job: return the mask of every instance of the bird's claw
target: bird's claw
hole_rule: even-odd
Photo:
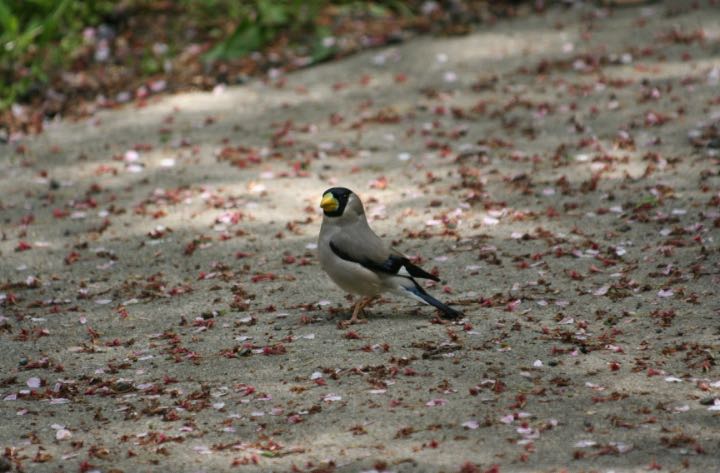
[[[368,323],[368,320],[355,317],[351,317],[353,318],[339,322],[342,327],[342,328],[346,328],[352,325],[360,324],[364,324]]]

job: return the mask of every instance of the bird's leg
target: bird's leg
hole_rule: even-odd
[[[368,317],[365,311],[365,308],[371,305],[379,296],[370,296],[360,303],[361,304],[360,311],[364,317]]]
[[[367,323],[367,320],[359,318],[359,314],[362,312],[364,316],[363,308],[371,302],[375,297],[370,297],[361,299],[356,303],[351,317],[348,323],[351,324]]]

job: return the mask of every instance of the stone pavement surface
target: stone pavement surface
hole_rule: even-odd
[[[167,97],[143,106],[104,112],[85,122],[52,124],[43,135],[0,148],[1,281],[0,296],[0,470],[27,471],[330,471],[715,471],[720,463],[718,233],[720,206],[716,124],[720,115],[720,8],[704,2],[663,2],[609,10],[585,4],[487,25],[471,36],[449,39],[424,38],[248,86]],[[388,296],[372,306],[367,324],[341,328],[351,301],[322,274],[313,249],[321,218],[318,206],[322,191],[336,184],[350,187],[363,197],[375,231],[444,280],[428,290],[467,314],[459,324],[438,323],[433,308]]]

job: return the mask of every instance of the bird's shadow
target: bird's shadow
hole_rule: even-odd
[[[448,319],[440,316],[440,311],[430,310],[424,310],[423,306],[414,308],[407,309],[397,308],[399,309],[383,308],[365,309],[361,319],[365,321],[358,324],[349,324],[346,326],[359,325],[364,325],[371,322],[393,319],[398,320],[410,320],[417,321],[422,320],[436,324],[450,324],[457,323],[467,318],[466,315],[457,319]],[[327,318],[328,321],[335,322],[339,324],[350,320],[352,313],[352,307],[334,310]]]

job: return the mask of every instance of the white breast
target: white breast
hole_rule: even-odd
[[[329,244],[336,230],[324,225],[320,233],[320,237],[318,241],[318,256],[321,268],[326,272],[333,282],[345,291],[349,293],[365,296],[374,296],[383,293],[389,289],[386,284],[386,278],[381,276],[357,263],[344,260],[337,256],[331,249]]]

